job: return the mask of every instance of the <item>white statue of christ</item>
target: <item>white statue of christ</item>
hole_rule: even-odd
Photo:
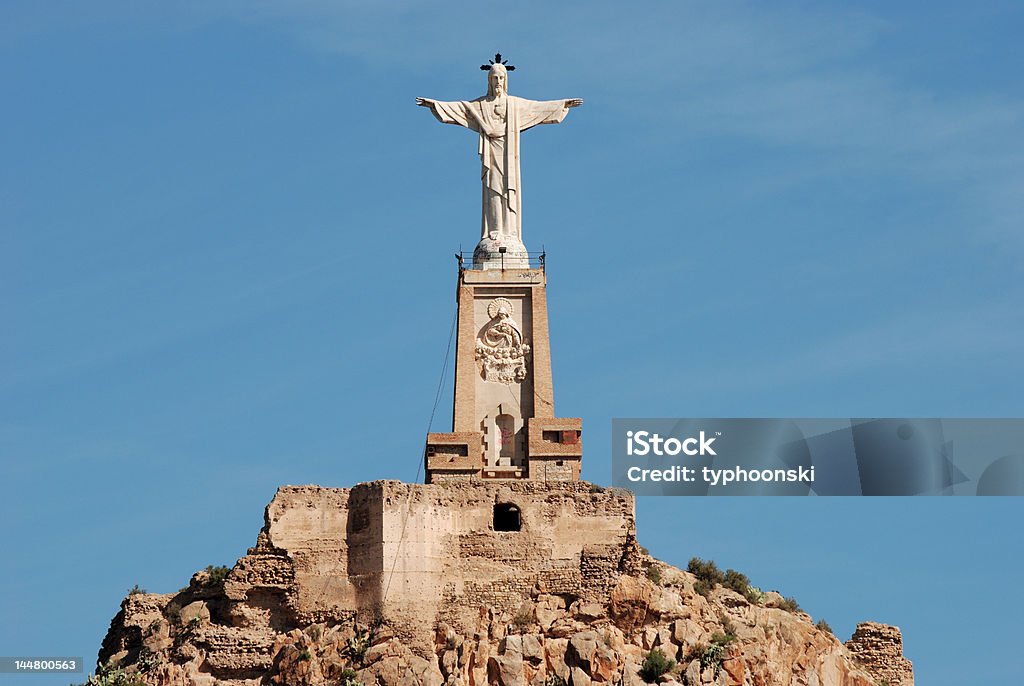
[[[440,101],[416,97],[416,105],[430,108],[439,121],[468,128],[479,133],[478,152],[481,160],[482,204],[481,241],[474,256],[476,262],[497,258],[498,247],[505,248],[508,255],[525,261],[526,249],[522,242],[522,193],[520,173],[520,133],[536,125],[561,123],[571,108],[580,106],[584,101],[577,99],[535,101],[507,95],[507,69],[498,55],[490,67],[483,66],[488,72],[488,94],[473,101]]]

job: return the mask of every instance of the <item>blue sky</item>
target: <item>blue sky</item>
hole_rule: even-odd
[[[1021,416],[1024,330],[1024,55],[1018,46],[1024,12],[1019,3],[633,3],[510,3],[491,13],[479,3],[275,1],[127,2],[5,2],[0,10],[3,159],[0,182],[0,481],[3,485],[0,654],[82,654],[90,663],[123,594],[133,585],[173,592],[207,564],[232,564],[256,539],[265,505],[280,484],[348,485],[369,479],[414,479],[454,310],[455,249],[472,249],[479,231],[478,170],[472,134],[437,123],[413,98],[470,99],[486,89],[478,65],[499,50],[516,65],[509,91],[537,99],[581,97],[587,101],[560,126],[534,128],[523,137],[524,239],[531,249],[547,248],[557,414],[585,419],[585,479],[608,483],[612,416]],[[901,625],[920,683],[1007,682],[1024,669],[1016,641],[1023,545],[1013,526],[1024,513],[1021,499],[639,499],[639,539],[664,560],[682,565],[693,555],[712,558],[796,599],[845,639],[861,619]],[[450,379],[433,427],[449,423]]]

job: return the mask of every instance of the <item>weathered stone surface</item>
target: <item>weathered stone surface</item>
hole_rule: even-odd
[[[534,612],[536,620],[542,629],[549,629],[554,623],[558,619],[564,614],[565,602],[563,598],[546,594],[542,594],[537,599]]]
[[[192,622],[199,622],[201,623],[210,621],[210,612],[205,602],[201,601],[194,601],[181,609],[179,613],[179,617],[182,624],[188,624]]]
[[[579,667],[585,671],[588,675],[592,675],[592,667],[591,662],[597,650],[598,646],[599,636],[594,632],[582,632],[575,635],[569,640],[566,658],[570,667]]]
[[[352,677],[366,686],[544,686],[551,683],[640,686],[639,668],[649,650],[657,648],[680,665],[660,682],[731,686],[875,686],[883,678],[893,685],[912,686],[913,675],[897,628],[863,623],[846,646],[814,626],[808,615],[765,604],[735,603],[736,595],[719,587],[706,597],[694,593],[692,574],[664,565],[661,585],[650,581],[638,563],[630,497],[591,493],[586,483],[418,486],[386,482],[353,489],[283,488],[268,508],[266,524],[255,545],[220,585],[198,573],[189,588],[177,594],[134,594],[125,599],[104,642],[100,657],[141,671],[151,686],[295,686],[339,684]],[[515,498],[537,527],[519,532],[493,532],[486,521],[495,499]],[[728,626],[737,636],[718,665],[701,670],[699,653]]]
[[[852,638],[846,642],[846,646],[860,664],[864,666],[878,681],[886,681],[892,686],[913,686],[913,671],[911,662],[904,657],[902,651],[902,634],[897,627],[871,622],[859,623]]]

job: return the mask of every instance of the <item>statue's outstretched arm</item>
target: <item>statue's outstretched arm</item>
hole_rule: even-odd
[[[581,106],[584,102],[583,99],[577,98],[567,99],[564,102],[564,106],[567,108],[572,108]]]
[[[476,129],[476,123],[472,113],[468,110],[466,103],[457,101],[453,102],[442,101],[426,98],[416,97],[416,105],[430,109],[437,119],[443,123],[450,124]]]

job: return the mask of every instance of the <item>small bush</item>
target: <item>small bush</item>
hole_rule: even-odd
[[[719,632],[713,633],[710,642],[713,645],[717,645],[724,648],[725,647],[736,641],[736,636],[733,628],[730,626],[725,633]]]
[[[733,569],[727,569],[722,580],[723,585],[744,596],[750,602],[754,604],[760,604],[763,600],[763,593],[758,589],[750,584],[750,580],[745,574]]]
[[[206,582],[206,586],[210,587],[219,585],[224,582],[231,570],[225,566],[218,566],[208,565],[205,570],[209,575]]]
[[[512,624],[519,633],[523,633],[532,625],[533,621],[532,612],[527,609],[522,609],[513,617]]]
[[[551,673],[547,678],[545,682],[544,686],[567,686],[566,681],[557,674]]]
[[[180,623],[180,612],[183,606],[180,601],[172,601],[163,609],[163,614],[171,626],[175,626]]]
[[[725,576],[713,561],[705,561],[697,557],[693,557],[688,563],[687,571],[696,576],[700,580],[704,581],[712,588],[717,584],[722,584],[725,580]]]
[[[147,589],[140,587],[137,583],[128,591],[128,596],[140,594],[144,594],[148,593]]]
[[[744,596],[750,585],[750,580],[745,574],[733,569],[727,569],[724,575],[723,585]]]
[[[353,670],[347,667],[340,675],[340,686],[363,686],[362,682],[358,679],[357,673]]]
[[[162,659],[160,655],[151,651],[147,648],[143,647],[140,651],[138,658],[135,665],[139,672],[145,674],[154,670],[162,663]]]
[[[646,575],[649,580],[656,584],[661,585],[662,581],[662,572],[659,565],[649,565],[646,570]]]
[[[699,594],[707,598],[713,589],[713,584],[699,578],[694,585],[694,591]]]
[[[713,667],[715,679],[719,676],[725,659],[726,648],[737,639],[734,634],[717,632],[712,635],[709,645],[705,646],[701,645],[696,646],[689,652],[688,660],[698,659],[702,671]]]
[[[819,630],[835,635],[831,627],[825,619],[819,619],[816,626]]]
[[[648,548],[644,547],[643,545],[639,546],[639,550],[643,555],[648,556],[650,555]]]
[[[371,645],[373,638],[371,633],[356,626],[355,631],[355,635],[347,640],[347,653],[350,658],[360,663],[364,660],[366,653]]]
[[[593,494],[598,493],[603,493],[606,489],[599,485],[591,483],[589,486],[589,492]]]
[[[790,612],[796,612],[801,611],[801,607],[794,597],[785,597],[779,606],[780,608]]]
[[[298,660],[303,661],[307,661],[311,659],[312,655],[308,649],[303,649],[298,656]]]
[[[723,615],[719,617],[723,627],[724,636],[728,638],[728,642],[735,640],[737,636],[735,626],[729,618]],[[714,635],[711,640],[714,641]]]
[[[666,657],[660,649],[656,648],[650,651],[646,656],[642,665],[639,673],[642,679],[648,683],[652,683],[658,678],[675,667],[675,661]]]
[[[140,674],[133,672],[129,672],[119,667],[109,665],[105,665],[98,668],[94,675],[90,675],[82,686],[146,686],[145,682]]]

